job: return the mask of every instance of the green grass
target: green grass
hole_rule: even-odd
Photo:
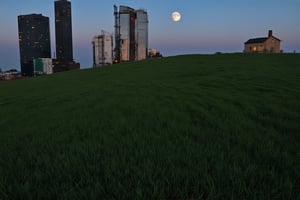
[[[0,199],[248,199],[300,199],[300,74],[300,54],[222,54],[220,55],[188,55],[130,63],[124,63],[103,68],[74,71],[16,81],[0,83]]]

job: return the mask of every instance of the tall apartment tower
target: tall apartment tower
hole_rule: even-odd
[[[66,0],[57,0],[59,1],[55,1],[55,23],[56,45],[56,55],[58,60],[63,61],[73,61],[73,53],[72,32],[72,27],[71,6],[71,2],[70,2]]]
[[[148,13],[144,10],[135,10],[132,8],[125,6],[120,6],[118,10],[117,6],[114,6],[115,26],[115,46],[114,53],[115,53],[114,57],[116,62],[130,61],[146,59],[148,50]]]
[[[57,0],[53,3],[55,3],[55,26],[56,48],[56,58],[54,70],[55,72],[63,71],[80,68],[80,67],[79,63],[75,63],[73,59],[73,51],[72,28],[72,21],[71,4],[72,3],[67,0]]]
[[[144,10],[136,10],[136,16],[137,16],[135,33],[136,43],[136,60],[142,60],[147,58],[148,50],[148,15],[146,11]]]
[[[20,56],[21,72],[23,76],[33,76],[34,66],[33,59],[38,58],[51,58],[50,32],[49,23],[49,18],[44,16],[41,14],[31,14],[27,15],[22,15],[18,16],[18,28],[19,42]]]
[[[113,62],[113,36],[108,34],[105,34],[103,31],[102,35],[100,35],[94,36],[94,37],[92,41],[93,49],[93,67],[99,67],[107,65],[111,65]]]

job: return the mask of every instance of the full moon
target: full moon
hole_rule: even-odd
[[[181,17],[181,14],[178,12],[173,12],[172,15],[172,19],[175,23],[176,22],[180,21]]]

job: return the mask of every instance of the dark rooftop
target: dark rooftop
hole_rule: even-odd
[[[247,44],[262,43],[264,43],[268,38],[269,37],[264,37],[262,38],[256,38],[250,39],[246,42],[244,43]]]

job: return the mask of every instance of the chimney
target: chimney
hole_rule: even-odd
[[[273,35],[272,34],[272,30],[269,30],[268,35],[268,37],[272,37]]]

